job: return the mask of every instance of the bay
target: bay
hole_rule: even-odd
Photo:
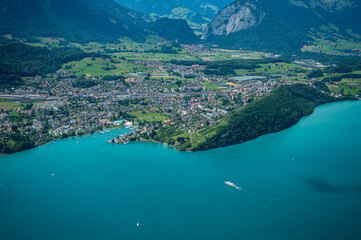
[[[296,125],[282,132],[267,135],[243,144],[204,152],[191,153],[178,151],[165,145],[153,143],[132,143],[124,145],[109,144],[105,141],[130,130],[119,129],[103,134],[96,134],[56,141],[27,151],[0,157],[0,238],[5,240],[20,239],[235,239],[361,239],[361,101],[333,103],[318,107],[312,115],[304,118]],[[230,181],[243,188],[239,190],[225,186],[224,181]]]

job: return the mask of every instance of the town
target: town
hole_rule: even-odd
[[[163,142],[182,150],[186,150],[197,145],[213,134],[216,126],[221,126],[230,114],[265,95],[277,87],[301,82],[310,85],[314,83],[305,77],[307,72],[328,67],[311,60],[302,60],[292,63],[275,63],[263,64],[260,69],[236,69],[237,75],[219,75],[212,73],[206,74],[208,66],[196,61],[192,64],[179,62],[143,59],[125,60],[123,56],[112,56],[109,61],[115,64],[132,64],[133,70],[116,75],[111,72],[112,67],[107,64],[104,68],[113,75],[75,74],[79,63],[67,64],[55,73],[41,76],[27,78],[25,85],[10,89],[3,89],[0,93],[1,103],[12,102],[23,102],[0,110],[0,130],[1,142],[9,143],[0,145],[2,153],[9,153],[46,143],[52,140],[91,133],[105,129],[127,126],[135,126],[129,134],[108,140],[114,143],[125,143],[137,140]],[[220,50],[211,50],[198,45],[182,45],[189,56],[196,56],[205,53],[216,56],[249,56],[250,52],[240,51],[225,53]],[[277,60],[278,55],[266,54],[262,57]],[[340,92],[330,91],[332,96],[341,96]],[[93,67],[88,62],[87,67]]]

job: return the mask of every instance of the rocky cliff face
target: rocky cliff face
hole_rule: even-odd
[[[298,51],[306,44],[313,40],[312,35],[321,33],[326,35],[333,39],[337,39],[341,35],[348,38],[360,41],[361,37],[361,27],[360,23],[361,15],[361,5],[360,0],[250,0],[236,0],[221,11],[220,11],[212,22],[207,26],[205,34],[203,38],[209,43],[223,47],[244,48],[259,50],[287,52]]]
[[[264,18],[265,14],[262,9],[258,0],[237,0],[226,7],[220,12],[217,15],[214,19],[208,26],[205,32],[204,39],[211,35],[222,36],[237,32],[241,30],[247,29],[259,24],[262,20]]]

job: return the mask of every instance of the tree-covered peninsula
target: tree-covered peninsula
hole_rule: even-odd
[[[263,135],[280,131],[285,129],[297,123],[301,118],[310,114],[314,111],[315,107],[319,105],[335,101],[336,99],[323,93],[318,89],[302,84],[295,84],[297,85],[282,86],[270,93],[269,95],[249,104],[240,110],[229,116],[226,121],[227,123],[219,128],[214,136],[206,139],[206,141],[193,148],[194,151],[207,150],[220,147],[224,147],[241,143],[251,140]]]

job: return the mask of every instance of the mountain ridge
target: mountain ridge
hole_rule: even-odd
[[[311,40],[310,32],[321,32],[331,35],[339,35],[351,38],[356,38],[361,39],[361,28],[358,23],[361,19],[361,5],[355,1],[349,0],[333,0],[329,1],[321,0],[279,0],[277,3],[271,0],[236,0],[221,10],[213,20],[207,26],[203,39],[212,44],[217,44],[223,47],[240,48],[248,48],[256,50],[289,51],[300,50],[302,46]]]
[[[182,19],[186,20],[193,30],[199,32],[203,32],[203,29],[207,23],[209,23],[223,7],[232,2],[232,0],[185,0],[181,1],[177,0],[137,0],[133,1],[121,0],[117,0],[117,2],[123,5],[149,15],[156,19],[164,17],[168,17],[174,19]]]
[[[64,0],[60,1],[56,0],[19,0],[15,1],[9,0],[2,0],[0,3],[1,12],[0,10],[0,31],[1,35],[10,34],[20,38],[38,36],[61,37],[71,41],[107,41],[122,36],[127,36],[136,39],[144,37],[144,28],[150,20],[145,15],[117,4],[114,0]]]
[[[195,35],[193,31],[189,26],[186,20],[182,19],[161,18],[156,20],[153,26],[153,30],[157,32],[159,36],[164,38],[170,41],[175,41],[181,43],[187,43],[189,44],[198,43],[200,39]]]

